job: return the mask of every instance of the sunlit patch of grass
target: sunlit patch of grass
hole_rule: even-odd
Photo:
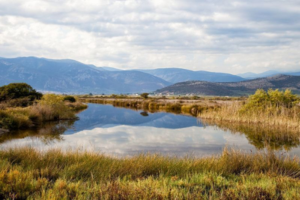
[[[259,153],[247,154],[237,151],[224,149],[223,153],[218,156],[202,158],[196,158],[190,157],[180,158],[146,154],[125,158],[114,158],[91,152],[62,152],[58,150],[51,150],[47,152],[41,152],[28,148],[0,151],[0,198],[26,199],[93,199],[97,198],[108,199],[163,199],[167,198],[176,199],[294,199],[300,198],[300,164],[298,159],[277,156],[272,153]]]

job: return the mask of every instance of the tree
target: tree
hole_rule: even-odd
[[[142,93],[140,96],[145,99],[147,99],[149,94],[150,93]]]
[[[0,87],[0,101],[22,98],[28,97],[30,101],[32,101],[36,99],[41,99],[43,95],[35,90],[29,85],[25,83],[11,83],[11,84]]]

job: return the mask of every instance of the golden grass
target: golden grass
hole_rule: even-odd
[[[283,106],[277,107],[270,106],[262,110],[256,110],[245,112],[241,112],[242,106],[243,108],[243,103],[237,101],[230,104],[225,104],[218,108],[211,109],[204,112],[199,113],[199,117],[205,119],[209,119],[216,122],[235,122],[249,124],[260,124],[266,126],[279,127],[277,128],[283,127],[289,129],[293,129],[299,131],[300,129],[300,106],[295,106],[292,108],[287,108]]]
[[[118,199],[288,199],[299,198],[300,186],[300,164],[298,159],[277,156],[272,153],[261,153],[245,154],[240,152],[225,149],[221,155],[207,158],[184,158],[166,157],[158,155],[141,155],[128,158],[117,159],[94,153],[81,152],[72,152],[64,153],[58,150],[53,150],[46,152],[41,152],[28,148],[0,151],[0,195],[2,199],[9,198],[14,199]]]

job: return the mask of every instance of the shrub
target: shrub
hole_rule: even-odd
[[[250,96],[248,101],[240,110],[242,113],[249,112],[263,111],[281,107],[287,108],[291,108],[299,102],[299,100],[296,95],[292,94],[291,90],[286,89],[288,90],[282,91],[269,89],[268,91],[265,91],[261,89],[258,89],[255,94]]]
[[[41,93],[37,92],[29,85],[25,83],[11,83],[11,84],[0,87],[0,101],[22,98],[27,97],[32,101],[36,99],[41,99],[42,95]]]
[[[66,101],[72,102],[72,103],[76,102],[76,101],[75,97],[71,96],[66,96],[66,98],[65,96],[63,100]]]
[[[149,93],[142,93],[140,96],[145,99],[147,99],[149,95]]]

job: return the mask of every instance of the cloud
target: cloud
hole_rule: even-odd
[[[6,1],[0,0],[0,57],[31,56],[41,56],[49,58],[68,58],[101,66],[108,66],[120,68],[143,68],[176,67],[191,69],[228,72],[235,73],[249,71],[258,72],[271,69],[283,69],[296,70],[299,66],[300,54],[297,48],[300,43],[300,4],[296,1],[291,0],[283,1],[256,0],[250,1],[225,1],[168,0],[164,1],[156,0],[149,1],[145,0],[90,1],[76,0],[71,1],[63,0],[30,0],[26,1],[18,0]]]

